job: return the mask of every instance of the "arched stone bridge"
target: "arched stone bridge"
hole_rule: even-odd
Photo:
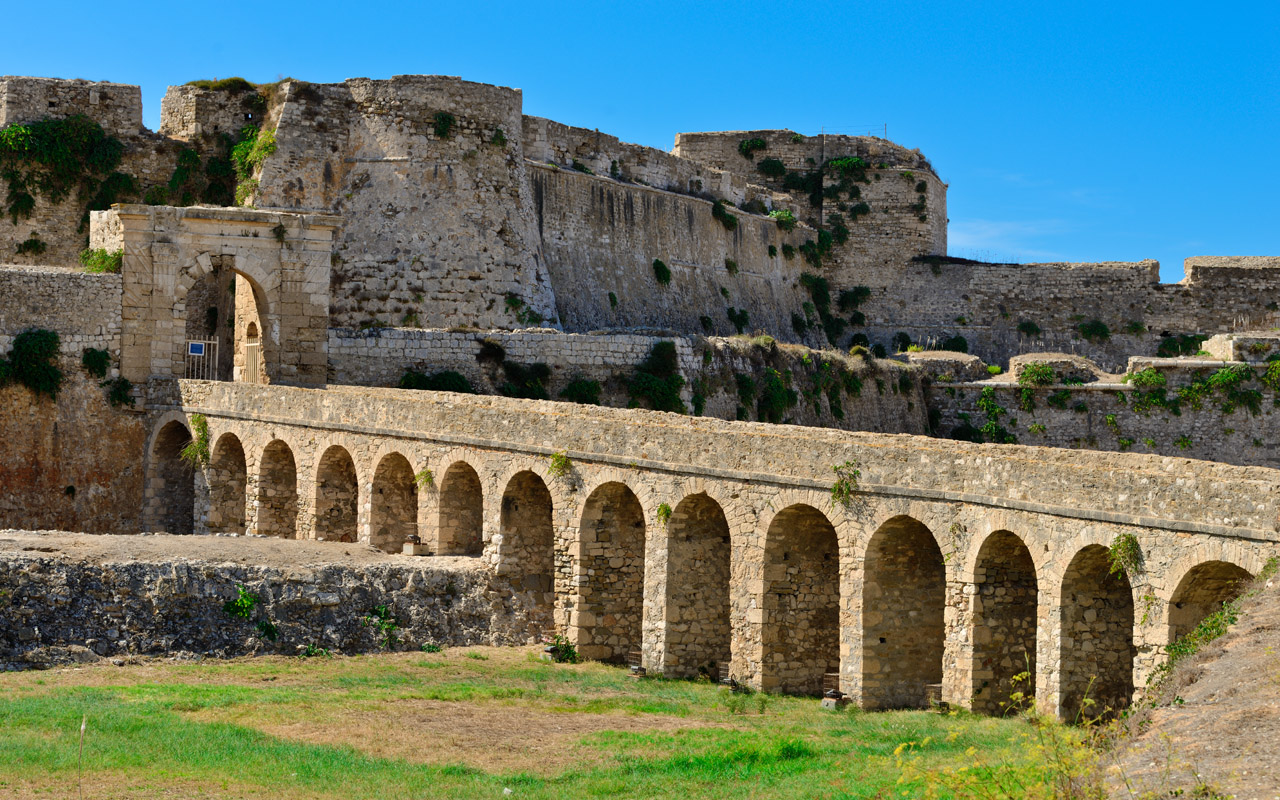
[[[866,708],[921,706],[932,683],[950,703],[993,712],[1008,698],[1013,676],[1029,669],[1041,705],[1072,717],[1086,692],[1102,706],[1124,706],[1158,661],[1161,646],[1194,625],[1277,552],[1280,472],[1153,456],[960,443],[927,438],[700,419],[652,412],[450,394],[340,387],[322,389],[174,381],[168,409],[156,411],[148,452],[147,517],[154,528],[367,542],[395,553],[412,533],[440,554],[470,554],[483,559],[535,628],[554,623],[587,657],[618,660],[639,649],[648,670],[683,677],[728,661],[734,676],[764,689],[816,694],[826,673],[839,672],[841,688]],[[195,475],[176,457],[196,413],[208,418],[211,461]],[[1143,566],[1126,574],[1109,570],[1108,546],[1126,534],[1137,538]],[[832,501],[833,466],[851,461],[862,469],[858,490],[848,505]],[[550,457],[565,452],[572,468],[560,475]]]

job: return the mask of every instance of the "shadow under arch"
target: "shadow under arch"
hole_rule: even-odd
[[[1095,543],[1078,550],[1063,575],[1060,600],[1061,627],[1060,646],[1060,708],[1063,719],[1097,718],[1128,707],[1134,690],[1133,669],[1136,652],[1133,642],[1134,609],[1131,585],[1125,573],[1111,573],[1108,547]]]
[[[370,506],[370,545],[389,553],[402,552],[404,543],[417,534],[418,487],[410,462],[402,453],[392,451],[383,456],[376,466],[371,487]]]
[[[192,534],[194,526],[194,465],[182,458],[182,451],[192,440],[192,436],[184,421],[171,420],[162,426],[153,439],[150,454],[151,467],[147,482],[149,521],[156,529],[175,534]]]
[[[315,536],[316,540],[355,543],[358,538],[358,480],[354,462],[348,450],[340,445],[332,445],[323,452],[317,465],[315,483]]]
[[[277,439],[272,441],[265,447],[259,463],[256,495],[257,511],[256,532],[260,535],[291,539],[297,538],[298,492],[296,463],[292,450],[284,441]]]
[[[909,516],[896,516],[883,523],[869,540],[865,554],[862,605],[863,707],[871,709],[928,707],[931,688],[942,683],[945,628],[946,573],[943,555],[929,527]]]
[[[219,436],[213,449],[207,471],[210,500],[207,527],[210,532],[242,535],[246,532],[247,468],[246,456],[240,438],[233,433],[227,432]]]
[[[624,662],[631,651],[641,647],[645,571],[646,529],[643,508],[633,491],[621,482],[608,482],[597,487],[589,496],[584,505],[578,532],[579,561],[573,572],[581,582],[578,588],[579,608],[575,609],[580,623],[570,629],[575,645],[584,657],[607,661]]]
[[[687,677],[701,673],[717,680],[719,664],[729,664],[731,656],[730,589],[731,550],[729,526],[723,510],[718,502],[704,492],[686,496],[674,508],[666,525],[668,570],[666,584],[665,645],[664,674],[673,677]]]
[[[822,693],[824,674],[839,671],[839,619],[840,581],[838,541],[834,526],[822,512],[807,504],[794,504],[779,511],[770,522],[765,538],[761,677],[761,688],[795,694],[816,695]]]
[[[503,543],[497,573],[506,577],[535,625],[545,629],[551,625],[555,604],[554,585],[556,562],[552,496],[543,478],[531,470],[521,470],[507,481],[501,500],[499,528]]]
[[[973,711],[997,714],[1006,712],[1012,693],[1017,692],[1032,698],[1035,690],[1038,596],[1036,568],[1028,548],[1021,538],[1007,530],[998,530],[989,535],[980,546],[974,570],[971,618],[973,650],[972,687]],[[1014,677],[1027,672],[1027,678],[1015,682]]]
[[[438,537],[436,552],[442,555],[480,555],[483,548],[483,487],[477,471],[466,461],[455,461],[446,470],[439,484]]]
[[[1169,642],[1173,643],[1193,630],[1208,616],[1221,609],[1224,604],[1237,598],[1243,593],[1245,586],[1253,577],[1248,571],[1233,563],[1215,560],[1199,563],[1186,572],[1171,595],[1168,617],[1169,627]]]

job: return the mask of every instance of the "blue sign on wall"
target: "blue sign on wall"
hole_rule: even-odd
[[[205,356],[205,342],[188,342],[188,354],[192,356]]]

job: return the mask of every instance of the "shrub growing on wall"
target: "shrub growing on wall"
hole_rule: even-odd
[[[476,392],[465,376],[455,371],[447,370],[428,375],[408,368],[400,379],[398,386],[403,389],[443,391],[472,394]]]
[[[64,375],[55,363],[61,346],[57,332],[40,329],[33,329],[18,334],[14,339],[8,359],[0,359],[0,386],[13,382],[19,383],[38,395],[45,395],[56,400]]]
[[[660,285],[665,286],[670,284],[672,275],[670,269],[662,260],[655,258],[652,263],[652,266],[656,280]]]
[[[686,381],[679,373],[678,355],[674,341],[661,341],[654,344],[647,358],[637,367],[628,387],[632,406],[638,406],[644,400],[653,410],[686,413],[686,408],[679,394]]]

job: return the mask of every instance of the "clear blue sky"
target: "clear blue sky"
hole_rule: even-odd
[[[1187,255],[1280,255],[1280,180],[1280,2],[1097,2],[657,3],[610,4],[502,2],[478,3],[255,3],[9,4],[0,73],[111,80],[142,85],[146,123],[155,128],[165,86],[198,78],[240,76],[259,83],[289,76],[320,82],[415,73],[446,74],[524,89],[524,112],[607,132],[631,141],[670,150],[676,131],[788,127],[806,133],[887,130],[891,140],[922,149],[948,183],[951,253],[1012,260],[1161,260],[1164,281],[1179,281]]]

